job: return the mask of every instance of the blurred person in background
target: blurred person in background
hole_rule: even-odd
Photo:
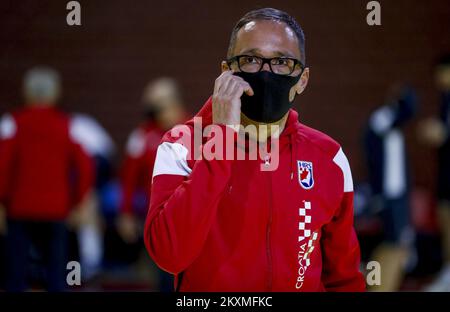
[[[427,287],[427,291],[450,291],[450,54],[441,58],[434,70],[435,80],[435,85],[440,93],[441,99],[440,113],[439,118],[430,118],[421,123],[419,129],[419,133],[421,140],[438,149],[438,167],[437,188],[438,210],[438,219],[442,236],[442,246],[444,265],[438,277],[432,284]]]
[[[93,176],[92,162],[73,134],[70,117],[55,107],[62,91],[58,73],[53,68],[37,67],[28,71],[24,78],[23,91],[25,99],[25,107],[3,116],[0,122],[0,201],[3,217],[0,221],[2,231],[6,233],[6,291],[25,291],[30,287],[28,274],[33,264],[30,260],[30,254],[38,255],[39,262],[43,267],[43,277],[46,289],[50,291],[61,291],[66,288],[67,242],[67,223],[74,227],[78,223],[84,203],[89,199]]]
[[[143,225],[147,211],[150,193],[149,192],[154,163],[158,146],[164,133],[176,125],[185,121],[187,117],[177,82],[170,78],[159,78],[149,83],[144,90],[142,98],[142,103],[145,119],[129,136],[126,146],[125,157],[121,170],[122,201],[120,207],[120,213],[118,221],[118,231],[123,240],[127,243],[134,243],[142,238]],[[164,291],[173,290],[172,276],[160,270],[160,290]]]
[[[410,220],[410,171],[408,167],[408,157],[402,128],[411,120],[416,111],[417,101],[414,91],[408,87],[393,86],[386,104],[376,109],[370,116],[364,139],[365,154],[367,162],[371,193],[370,206],[380,215],[383,229],[383,241],[373,252],[371,259],[379,262],[381,269],[381,286],[372,286],[371,290],[380,291],[398,291],[404,277],[406,265],[409,256],[412,243]]]
[[[103,222],[101,214],[101,194],[111,180],[113,158],[115,154],[115,145],[112,139],[108,133],[96,119],[86,114],[78,113],[71,114],[71,135],[80,143],[91,158],[95,166],[95,187],[90,200],[86,203],[82,219],[76,232],[78,245],[78,256],[80,260],[83,271],[82,279],[87,280],[98,274],[102,263],[103,251]]]

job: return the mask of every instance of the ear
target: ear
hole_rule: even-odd
[[[305,68],[299,80],[291,89],[289,93],[289,101],[292,102],[295,98],[296,94],[300,94],[299,95],[303,92],[306,87],[308,83],[309,77],[309,68]]]
[[[226,61],[222,61],[221,64],[221,68],[222,72],[229,70],[230,70],[230,68],[227,63]]]

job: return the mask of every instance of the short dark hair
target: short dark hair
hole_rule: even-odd
[[[301,57],[300,61],[306,66],[305,43],[305,36],[303,31],[301,27],[295,19],[291,16],[285,12],[277,9],[271,8],[262,8],[260,9],[253,10],[247,13],[237,22],[232,31],[227,55],[231,58],[234,47],[238,31],[244,26],[248,23],[252,21],[263,20],[267,20],[285,23],[289,27],[293,30],[298,40]]]

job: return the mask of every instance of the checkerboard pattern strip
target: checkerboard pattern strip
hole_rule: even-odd
[[[310,229],[307,229],[307,225],[311,223],[311,217],[310,213],[311,207],[311,202],[305,201],[304,202],[304,206],[300,208],[299,207],[299,212],[300,220],[298,224],[298,228],[300,232],[298,238],[299,242],[306,238],[310,237],[311,233]]]
[[[308,248],[303,257],[303,258],[305,261],[305,265],[307,268],[310,264],[310,256],[314,249],[315,243],[316,239],[317,241],[318,234],[317,232],[313,232],[313,234],[311,238],[309,239],[308,244]]]

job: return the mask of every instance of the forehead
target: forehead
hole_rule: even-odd
[[[289,57],[300,58],[300,52],[298,38],[292,29],[286,23],[269,20],[257,20],[255,21],[251,21],[244,25],[237,33],[234,48],[234,54],[237,55],[252,51],[252,53],[256,51],[264,57],[285,56]]]

